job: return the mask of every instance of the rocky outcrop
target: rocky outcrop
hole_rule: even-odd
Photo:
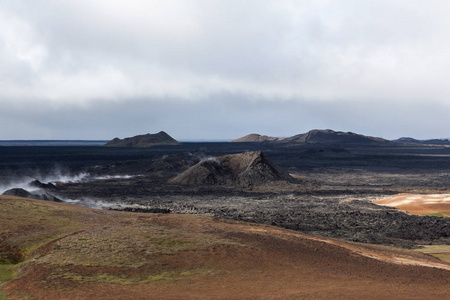
[[[33,198],[31,193],[21,188],[13,188],[4,192],[2,195],[6,195],[19,197],[28,198]]]
[[[4,192],[3,195],[7,195],[12,196],[27,198],[57,202],[62,202],[62,200],[46,192],[37,191],[35,192],[28,192],[28,191],[21,188],[14,188]]]
[[[123,139],[115,138],[107,143],[106,142],[105,146],[110,147],[151,147],[157,145],[176,145],[181,144],[174,139],[164,131],[160,131],[159,133],[153,134],[138,135],[136,136]]]
[[[294,179],[285,171],[272,162],[260,151],[237,154],[227,155],[215,158],[210,158],[202,161],[188,169],[176,177],[170,180],[169,183],[187,185],[234,185],[249,186],[271,181],[293,181]]]
[[[229,141],[232,142],[267,142],[267,141],[271,142],[275,141],[279,141],[283,140],[283,138],[273,137],[265,135],[255,134],[250,134],[240,138]]]
[[[28,184],[32,187],[38,188],[41,189],[56,189],[56,187],[55,185],[51,183],[46,183],[48,184],[43,183],[38,180],[35,180],[31,182]]]
[[[165,155],[154,160],[153,161],[150,166],[145,172],[179,172],[185,170],[194,164],[191,159],[187,159],[186,155],[180,154],[178,155]],[[198,162],[199,160],[195,161]]]

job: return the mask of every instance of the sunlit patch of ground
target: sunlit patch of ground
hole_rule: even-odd
[[[443,261],[450,262],[450,245],[426,245],[421,248],[416,250],[421,252],[435,257]]]
[[[443,217],[450,217],[450,194],[398,194],[386,198],[374,200],[373,203],[380,205],[394,207],[412,214],[421,215],[429,215]]]
[[[399,194],[390,197],[374,200],[373,203],[386,206],[394,207],[412,214],[421,215],[425,215],[441,217],[450,217],[450,194]],[[426,245],[416,250],[418,251],[437,258],[443,261],[450,262],[450,245]]]

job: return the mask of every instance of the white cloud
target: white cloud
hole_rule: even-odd
[[[439,107],[449,107],[450,88],[447,82],[450,75],[450,20],[448,16],[450,5],[445,1],[358,1],[354,0],[332,1],[283,0],[279,1],[170,0],[160,1],[131,0],[95,1],[80,0],[54,1],[0,1],[0,86],[1,90],[0,105],[24,109],[31,105],[48,106],[54,110],[75,107],[88,110],[104,103],[119,105],[137,99],[158,105],[165,99],[201,106],[207,103],[218,103],[217,95],[227,95],[253,102],[280,102],[279,110],[293,101],[300,107],[316,103],[326,111],[325,106],[332,103],[350,107],[356,102],[371,107],[375,101],[383,105],[381,111],[389,112],[393,104],[420,107],[424,104]],[[318,114],[315,118],[319,124],[326,124]]]
[[[23,62],[31,67],[33,71],[37,71],[45,58],[47,53],[44,46],[35,41],[33,29],[25,22],[19,18],[0,9],[0,39],[2,47],[2,52],[1,57],[3,61],[7,61],[10,63],[19,63]]]
[[[27,62],[36,73],[32,86],[26,86],[24,92],[41,98],[91,101],[95,99],[115,99],[139,96],[159,97],[174,96],[184,99],[203,97],[225,91],[279,99],[291,98],[325,100],[373,96],[386,97],[394,95],[404,99],[420,94],[418,86],[422,84],[424,93],[435,90],[442,92],[441,98],[446,98],[449,91],[443,83],[449,74],[447,52],[450,40],[447,34],[448,22],[433,19],[434,10],[423,10],[417,1],[411,7],[400,1],[296,1],[231,3],[226,1],[66,1],[61,3],[37,1],[29,11],[26,5],[14,11],[16,16],[3,19],[3,38],[10,55],[15,55],[16,59]]]

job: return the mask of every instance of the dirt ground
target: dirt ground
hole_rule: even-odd
[[[446,217],[450,217],[450,194],[399,194],[380,199],[374,200],[373,203],[386,206],[394,207],[412,214],[421,215],[433,215]]]
[[[188,215],[133,213],[89,209],[70,205],[2,196],[0,200],[0,229],[3,234],[0,242],[4,253],[23,255],[12,264],[16,267],[16,278],[3,284],[2,292],[10,299],[362,299],[450,299],[450,264],[414,251],[316,237],[272,226]]]
[[[450,147],[352,147],[313,145],[278,147],[256,143],[187,143],[179,146],[156,147],[149,149],[115,149],[100,147],[0,147],[0,181],[2,189],[25,186],[36,178],[44,183],[55,182],[60,184],[45,190],[63,200],[80,206],[0,196],[0,299],[146,299],[450,299],[449,289],[450,277],[449,264],[450,224],[444,199],[450,192]],[[263,150],[268,158],[297,178],[298,182],[271,182],[243,187],[229,186],[184,186],[169,184],[169,180],[202,159],[250,150]],[[418,216],[393,207],[378,205],[372,201],[400,194],[431,194],[433,204],[415,195]],[[423,247],[420,252],[395,248],[390,246],[409,248]],[[82,205],[104,209],[88,209]],[[406,208],[412,211],[411,201]]]

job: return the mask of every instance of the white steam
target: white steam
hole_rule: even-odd
[[[6,191],[10,189],[17,188],[21,188],[28,191],[35,191],[37,187],[30,185],[33,181],[37,180],[42,183],[46,184],[50,183],[56,185],[60,184],[75,183],[87,182],[100,180],[123,179],[129,179],[134,177],[143,176],[141,175],[114,175],[98,176],[94,176],[86,172],[81,172],[72,174],[68,172],[61,171],[60,169],[56,169],[49,173],[50,174],[43,175],[37,172],[33,172],[34,174],[27,175],[14,178],[7,180],[0,181],[0,194],[2,194]]]
[[[121,208],[124,204],[120,202],[114,201],[116,202],[107,202],[99,199],[89,198],[80,198],[82,199],[73,200],[69,200],[67,199],[63,201],[70,204],[73,204],[90,208],[101,209],[116,209]]]
[[[19,179],[8,182],[7,183],[5,182],[0,183],[0,194],[2,194],[6,191],[13,188],[21,188],[27,190],[28,190],[31,188],[29,184],[30,182],[34,180],[33,178],[29,177],[25,177],[20,179]]]
[[[82,198],[75,200],[64,200],[64,202],[90,208],[99,209],[115,210],[132,209],[139,209],[148,210],[156,208],[153,206],[138,204],[131,204],[118,201],[110,202],[105,201],[100,199],[90,198]]]
[[[90,176],[85,178],[88,180],[101,180],[118,179],[128,179],[136,177],[139,177],[143,175],[107,175],[105,176]]]
[[[205,154],[201,152],[199,152],[192,154],[193,153],[189,153],[190,155],[201,162],[206,161],[212,161],[218,164],[220,164],[220,162],[218,158],[214,156],[206,155]]]
[[[213,162],[217,164],[220,165],[220,162],[218,158],[216,157],[211,156],[207,157],[201,160],[202,163],[204,161]]]

